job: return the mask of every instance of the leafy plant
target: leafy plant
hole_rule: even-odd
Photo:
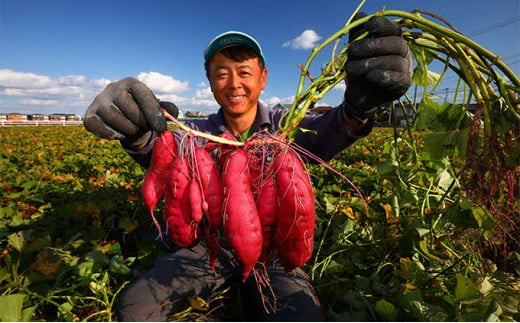
[[[319,168],[313,170],[317,195],[322,204],[315,262],[309,266],[309,271],[327,305],[329,320],[371,320],[503,320],[518,319],[519,294],[517,286],[511,297],[503,298],[502,279],[508,276],[518,286],[518,240],[520,213],[517,149],[520,121],[518,107],[519,79],[499,58],[463,35],[441,17],[417,10],[411,13],[393,10],[384,10],[375,14],[394,18],[404,28],[403,37],[409,44],[417,64],[414,73],[414,82],[423,94],[421,98],[407,96],[404,101],[391,105],[393,115],[398,108],[405,113],[407,124],[403,127],[393,126],[384,142],[380,160],[367,162],[363,156],[353,159],[349,150],[337,159],[348,160],[348,164],[334,163],[335,169],[361,187],[369,206],[369,213],[360,208],[359,199],[347,184],[323,174]],[[369,20],[370,16],[347,24],[315,48],[304,66],[294,106],[309,106],[345,77],[343,66],[347,60],[348,48],[336,52],[337,44],[353,28]],[[448,69],[460,77],[454,102],[436,103],[430,94],[440,85]],[[302,87],[317,53],[333,43],[332,60],[321,71],[321,75],[311,78],[307,88]],[[428,69],[433,60],[445,64],[442,73],[434,73]],[[370,173],[358,178],[359,164]],[[373,179],[370,187],[363,187],[367,177]],[[427,19],[423,15],[432,17],[441,23]],[[356,145],[369,145],[365,140]]]

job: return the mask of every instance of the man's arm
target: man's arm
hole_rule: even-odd
[[[94,100],[87,109],[84,118],[84,125],[86,129],[99,137],[109,139],[119,139],[123,147],[137,150],[141,149],[151,142],[151,138],[154,131],[159,133],[163,131],[167,128],[167,122],[160,109],[165,108],[171,115],[178,116],[178,108],[172,103],[159,101],[148,87],[143,83],[133,78],[124,78],[124,79],[108,84],[104,90],[96,96]]]
[[[295,143],[313,154],[324,161],[329,161],[337,154],[351,145],[357,140],[368,135],[371,131],[373,127],[373,118],[368,119],[362,126],[355,121],[346,121],[342,106],[338,106],[323,114],[315,115],[307,114],[302,120],[298,126],[309,131],[298,131],[295,137]],[[273,112],[273,124],[277,124],[285,111],[278,110]],[[308,162],[315,162],[311,158]],[[350,127],[348,123],[353,123]]]
[[[363,120],[360,122],[353,119],[347,116],[344,110],[342,108],[342,115],[343,121],[347,130],[351,135],[358,136],[363,136],[363,133],[366,133],[366,129],[370,123],[370,118]]]

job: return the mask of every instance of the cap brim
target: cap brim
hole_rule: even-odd
[[[227,47],[234,46],[243,46],[247,47],[251,49],[256,53],[263,59],[263,55],[262,50],[258,42],[252,37],[244,33],[236,31],[228,31],[217,36],[209,43],[204,52],[204,58],[205,62],[209,62],[214,55],[220,50]]]

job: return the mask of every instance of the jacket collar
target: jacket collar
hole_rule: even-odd
[[[259,131],[266,128],[269,132],[272,132],[272,127],[270,115],[270,109],[265,105],[258,101],[258,105],[257,114],[255,120],[252,126],[254,131],[255,132]],[[217,127],[219,133],[228,132],[228,130],[225,126],[224,121],[224,117],[223,112],[221,107],[217,113],[212,120]]]

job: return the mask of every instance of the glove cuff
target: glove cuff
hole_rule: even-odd
[[[378,106],[375,106],[362,109],[357,108],[346,99],[342,102],[341,106],[346,116],[360,124],[362,124],[368,119],[372,117],[378,108]]]
[[[153,131],[149,131],[137,137],[121,139],[120,141],[123,147],[128,148],[134,150],[139,150],[143,148],[150,140],[152,137]]]

